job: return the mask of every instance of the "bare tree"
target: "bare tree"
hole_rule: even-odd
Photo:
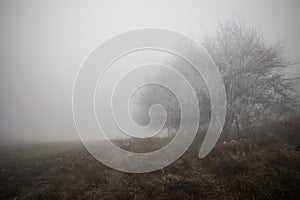
[[[235,133],[240,137],[240,128],[244,130],[254,128],[260,125],[267,120],[276,120],[288,113],[293,109],[294,102],[293,95],[293,83],[284,77],[284,70],[293,64],[283,57],[282,51],[283,45],[279,43],[273,45],[269,45],[264,41],[263,37],[254,30],[246,26],[243,20],[233,20],[226,23],[220,23],[218,32],[213,37],[208,37],[204,40],[203,44],[218,67],[223,77],[227,95],[228,109],[226,122],[223,131],[229,133],[235,125],[236,129]]]
[[[280,43],[270,45],[265,42],[263,38],[257,31],[246,26],[243,20],[232,20],[226,23],[219,23],[219,28],[215,35],[206,37],[202,43],[218,67],[223,79],[227,95],[227,115],[223,131],[225,135],[237,137],[242,137],[241,133],[247,133],[247,130],[252,130],[267,122],[281,119],[293,111],[294,100],[293,93],[293,82],[285,78],[284,71],[293,64],[283,56],[282,51],[283,45]],[[202,78],[190,68],[181,60],[174,59],[169,64],[184,74],[190,82],[197,94],[201,108],[202,121],[209,122],[210,115],[208,114],[210,110],[209,98],[209,94]],[[162,91],[148,89],[144,93],[140,95],[141,105],[144,106],[153,103],[153,97],[162,98],[167,112],[171,115],[168,126],[173,126],[179,123],[180,117],[180,110],[176,104],[177,102],[170,99],[175,98]],[[169,78],[167,74],[159,73],[160,78]],[[189,99],[187,96],[186,100],[188,104]],[[180,85],[178,89],[180,93]]]

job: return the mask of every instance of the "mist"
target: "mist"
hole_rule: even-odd
[[[266,40],[271,43],[282,40],[285,46],[284,54],[296,63],[300,61],[300,46],[299,1],[270,1],[197,1],[182,1],[175,3],[171,1],[153,1],[149,2],[133,1],[46,1],[31,0],[27,1],[3,0],[0,4],[0,109],[0,139],[1,143],[14,142],[76,140],[79,139],[74,125],[72,113],[72,93],[74,81],[80,67],[91,51],[104,41],[122,32],[145,27],[158,27],[177,31],[188,36],[200,44],[204,36],[214,32],[219,20],[227,20],[237,15],[241,16],[250,24],[263,33]],[[287,77],[300,77],[300,65],[296,64],[285,72]],[[299,93],[300,89],[299,85],[295,87]]]

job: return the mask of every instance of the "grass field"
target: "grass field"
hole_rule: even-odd
[[[129,174],[116,171],[105,166],[91,156],[80,142],[42,143],[1,147],[0,156],[0,199],[130,199],[273,199],[300,199],[300,158],[293,146],[277,143],[258,146],[245,141],[232,144],[219,144],[205,159],[197,159],[197,151],[192,148],[174,163],[162,170],[144,174]]]

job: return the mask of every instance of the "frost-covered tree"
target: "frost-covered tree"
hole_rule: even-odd
[[[202,44],[218,67],[223,79],[227,96],[227,114],[223,132],[227,135],[240,137],[242,132],[244,133],[270,121],[278,120],[286,116],[294,109],[293,82],[285,78],[285,70],[293,64],[283,56],[281,43],[273,44],[268,44],[258,32],[254,29],[247,27],[243,20],[232,20],[226,23],[219,23],[219,27],[215,34],[208,36],[203,40]],[[202,78],[189,67],[184,61],[175,59],[170,61],[170,65],[182,73],[190,82],[197,94],[199,101],[201,112],[201,122],[207,123],[210,117],[209,110],[210,112],[209,94]],[[180,118],[180,110],[176,101],[173,100],[174,96],[162,90],[152,89],[146,90],[140,94],[140,106],[144,107],[153,103],[154,99],[160,98],[169,115],[166,126],[170,127],[178,125]],[[156,75],[163,79],[168,78],[168,74],[159,73]],[[173,80],[174,84],[178,84],[178,92],[180,92],[180,84]],[[186,103],[188,103],[190,97],[186,97]],[[187,51],[192,51],[188,48]]]

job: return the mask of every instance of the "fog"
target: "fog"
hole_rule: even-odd
[[[293,61],[300,62],[300,25],[299,21],[300,15],[299,10],[300,2],[296,0],[284,1],[276,0],[256,1],[175,1],[120,1],[49,1],[29,0],[25,1],[4,0],[0,2],[0,130],[0,142],[17,141],[45,141],[74,140],[78,139],[72,115],[72,87],[78,70],[91,51],[107,39],[122,32],[143,27],[156,27],[174,30],[189,36],[200,44],[204,35],[212,33],[218,24],[218,20],[226,20],[238,15],[242,16],[250,25],[256,27],[258,31],[264,34],[265,39],[269,42],[283,41],[285,45],[284,54]],[[285,73],[287,77],[295,77],[300,76],[300,64],[296,65]],[[300,88],[298,85],[296,90],[300,92]]]

